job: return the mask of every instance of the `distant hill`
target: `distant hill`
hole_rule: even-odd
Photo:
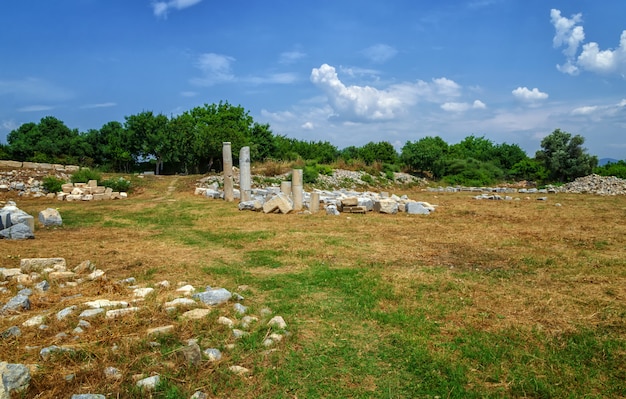
[[[601,159],[600,159],[598,164],[599,166],[603,166],[609,163],[615,163],[619,161],[617,159],[609,158],[603,158]]]

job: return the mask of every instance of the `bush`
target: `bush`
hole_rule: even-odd
[[[329,165],[316,165],[316,169],[318,173],[327,176],[332,176],[333,174],[333,168]]]
[[[317,168],[314,166],[305,166],[303,169],[303,183],[312,184],[316,182],[319,174]]]
[[[105,180],[100,183],[103,186],[110,188],[115,192],[130,192],[131,181],[127,180],[122,177],[114,178]]]
[[[42,179],[42,185],[45,190],[49,193],[57,193],[62,191],[62,185],[66,183],[65,180],[58,178],[54,176],[47,176]]]
[[[86,183],[91,180],[100,181],[102,177],[100,173],[95,171],[88,168],[81,168],[80,170],[71,175],[71,183]]]
[[[597,167],[594,169],[594,173],[598,174],[602,176],[614,176],[619,178],[626,179],[626,160],[621,160],[614,163],[609,163],[603,166]]]
[[[371,186],[374,186],[375,184],[373,177],[369,174],[365,173],[360,177],[360,180],[367,184]]]

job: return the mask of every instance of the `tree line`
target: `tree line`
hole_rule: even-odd
[[[540,182],[565,182],[589,174],[597,168],[598,160],[583,148],[584,138],[557,129],[541,141],[541,148],[532,159],[517,144],[495,143],[483,136],[470,135],[458,143],[450,144],[438,136],[429,136],[406,142],[399,153],[389,141],[371,142],[360,147],[352,146],[340,150],[327,141],[305,141],[274,134],[269,125],[256,123],[243,107],[224,102],[196,107],[177,116],[168,116],[147,111],[125,117],[124,122],[111,121],[101,127],[83,132],[68,127],[60,120],[52,116],[46,116],[37,123],[25,123],[7,135],[7,144],[0,145],[0,158],[21,161],[69,164],[76,164],[113,172],[144,171],[149,165],[158,173],[201,173],[222,168],[222,142],[230,141],[234,155],[244,146],[249,146],[253,161],[304,161],[307,165],[338,164],[353,168],[374,167],[383,172],[402,170],[451,184],[484,185],[506,180],[530,180]]]

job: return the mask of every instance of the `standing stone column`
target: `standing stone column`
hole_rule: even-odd
[[[223,161],[224,193],[224,199],[229,202],[235,201],[234,200],[233,171],[232,155],[231,144],[230,142],[223,142]]]
[[[292,192],[292,182],[290,181],[282,181],[280,187],[281,192],[287,196],[290,197]]]
[[[240,177],[240,181],[241,201],[249,201],[252,199],[251,190],[251,168],[250,151],[250,147],[246,146],[241,148],[239,158]]]
[[[293,169],[292,174],[292,188],[293,210],[298,211],[302,210],[303,206],[303,169]]]
[[[315,213],[319,212],[320,200],[320,196],[318,192],[315,192],[311,193],[310,201],[309,210],[311,213]]]

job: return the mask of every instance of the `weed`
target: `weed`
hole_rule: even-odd
[[[102,175],[98,172],[94,170],[87,168],[81,168],[81,169],[73,173],[70,178],[72,183],[86,183],[91,180],[101,181]]]
[[[42,185],[46,192],[51,193],[57,193],[62,191],[62,185],[66,183],[65,180],[58,178],[54,176],[47,176],[42,179]]]

